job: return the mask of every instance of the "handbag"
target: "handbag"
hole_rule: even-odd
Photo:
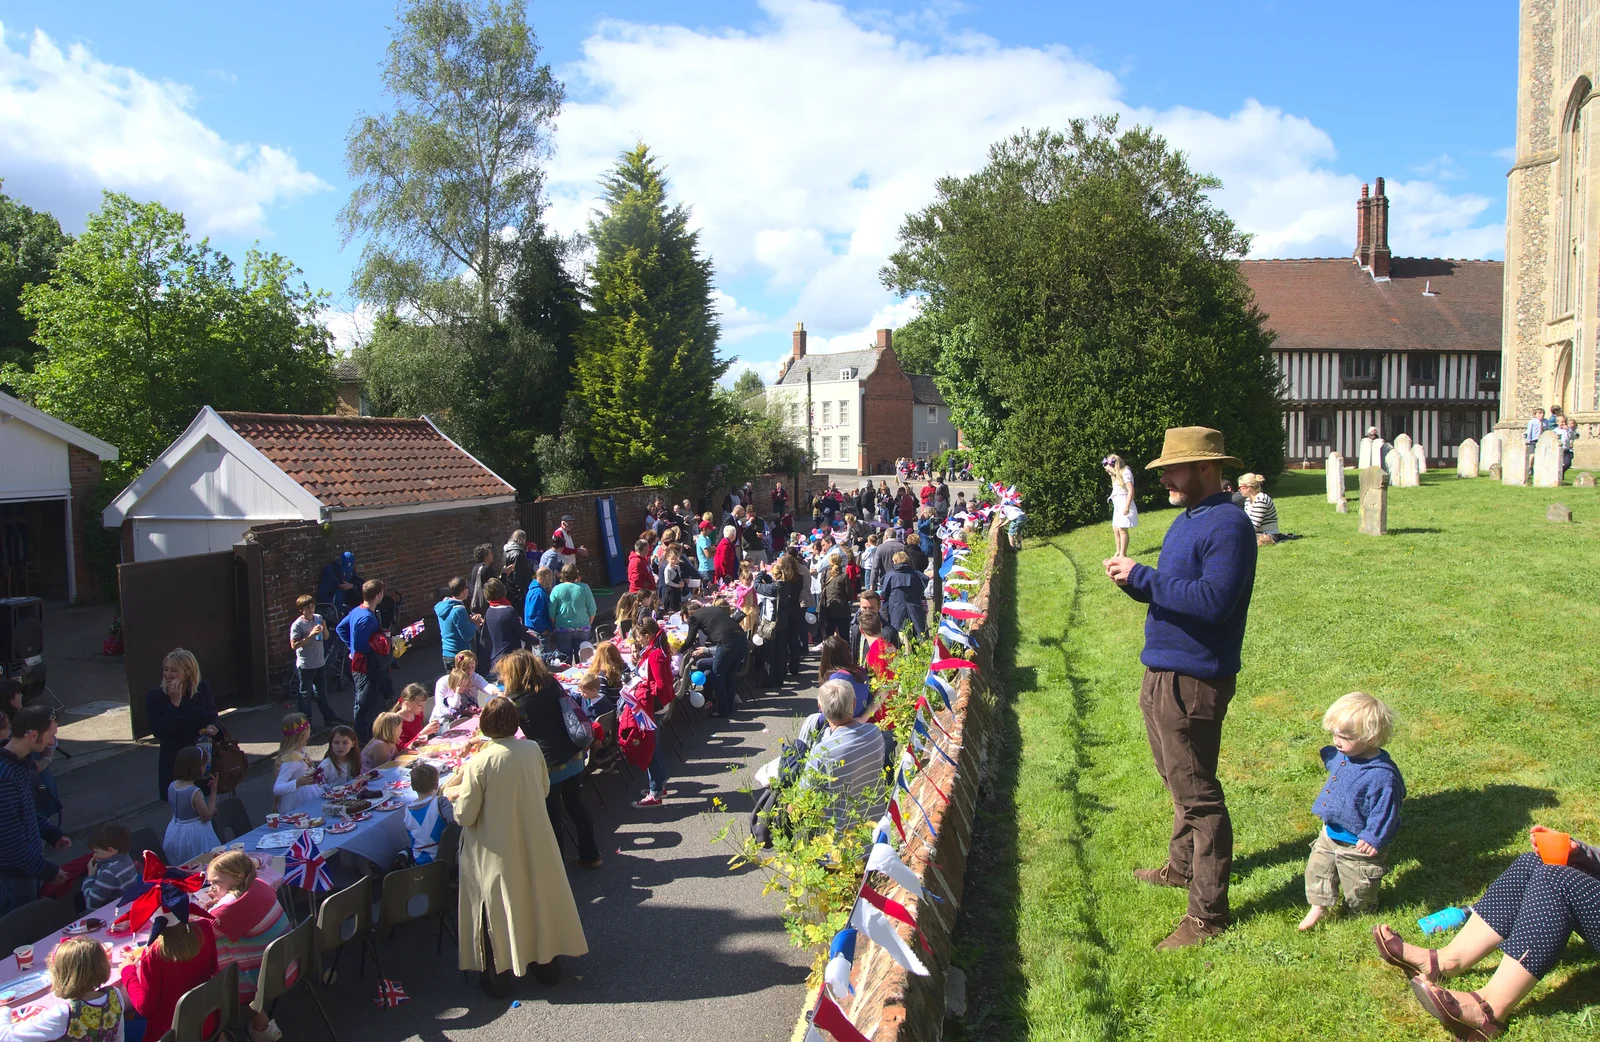
[[[233,793],[244,778],[248,763],[247,757],[239,745],[219,723],[217,733],[212,740],[212,772],[217,779],[217,793]]]
[[[589,725],[582,717],[570,697],[564,694],[560,698],[562,719],[568,738],[580,752],[588,749],[593,741],[593,732]]]

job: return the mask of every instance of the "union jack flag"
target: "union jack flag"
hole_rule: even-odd
[[[410,1000],[400,982],[388,979],[380,979],[378,983],[377,995],[374,999],[374,1004],[381,1008],[393,1008]]]
[[[283,879],[285,883],[314,891],[331,890],[332,882],[325,858],[308,832],[302,831],[285,856],[285,871]]]

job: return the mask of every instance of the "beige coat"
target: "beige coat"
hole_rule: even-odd
[[[487,743],[459,768],[458,775],[446,789],[463,832],[460,858],[459,961],[461,969],[481,969],[480,929],[486,911],[496,970],[524,973],[530,963],[545,963],[559,955],[579,956],[588,952],[586,940],[556,838],[544,804],[550,787],[544,755],[534,741],[500,738]]]

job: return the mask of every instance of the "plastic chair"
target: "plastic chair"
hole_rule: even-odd
[[[317,910],[315,921],[315,944],[318,979],[325,985],[330,983],[340,955],[347,942],[359,938],[364,946],[360,973],[364,974],[365,948],[373,945],[371,936],[372,916],[371,877],[364,877],[356,883],[325,898]],[[374,945],[373,956],[381,978],[381,965]],[[330,951],[335,954],[331,963],[323,962]]]
[[[39,898],[0,917],[0,949],[8,953],[21,946],[30,944],[60,929],[77,918],[75,910],[52,898]]]
[[[594,628],[594,636],[596,644],[614,639],[618,626],[614,623],[608,623],[598,626]]]
[[[167,859],[159,837],[154,829],[147,827],[133,830],[131,834],[130,853],[137,865],[141,860],[143,851],[148,850],[153,851],[162,862],[166,865]]]
[[[396,927],[404,923],[436,916],[439,920],[436,954],[442,951],[442,942],[446,927],[446,918],[449,908],[449,864],[437,859],[429,863],[391,872],[384,877],[377,930],[380,935],[386,930],[391,938]],[[421,906],[416,905],[421,898]]]
[[[230,965],[207,981],[183,994],[175,1006],[172,1029],[167,1036],[178,1042],[208,1042],[225,1036],[237,1023],[240,1012],[237,963]],[[205,1031],[206,1023],[214,1016],[218,1017],[216,1024],[210,1034]]]
[[[230,796],[218,802],[217,811],[212,823],[220,840],[225,843],[229,842],[252,831],[255,826],[251,823],[247,809],[238,796]]]
[[[303,983],[308,983],[315,961],[313,924],[309,919],[269,944],[263,952],[256,995],[250,1004],[250,1009],[271,1016],[278,1000]],[[330,1037],[337,1041],[337,1035],[314,988],[307,987],[306,991],[311,997]]]

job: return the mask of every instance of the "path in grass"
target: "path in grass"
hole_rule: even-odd
[[[1017,569],[1007,644],[999,652],[1011,696],[1000,712],[998,758],[985,792],[954,960],[969,973],[969,1014],[946,1037],[970,1039],[1278,1039],[1446,1037],[1411,1001],[1400,977],[1373,958],[1367,931],[1385,919],[1416,940],[1415,918],[1445,905],[1471,901],[1526,844],[1526,828],[1535,822],[1600,837],[1600,769],[1593,749],[1600,712],[1600,665],[1592,649],[1600,627],[1600,498],[1590,490],[1533,490],[1429,474],[1422,488],[1391,493],[1389,538],[1359,537],[1354,515],[1338,515],[1323,501],[1321,472],[1283,476],[1273,490],[1285,528],[1307,537],[1262,551],[1239,687],[1225,729],[1222,772],[1237,835],[1232,898],[1237,924],[1223,939],[1187,953],[1152,950],[1184,910],[1184,894],[1140,887],[1128,873],[1164,857],[1171,807],[1152,766],[1137,706],[1144,610],[1105,580],[1100,565],[1112,542],[1104,526],[1028,544]],[[1359,688],[1385,699],[1402,720],[1389,747],[1411,790],[1377,917],[1341,916],[1307,937],[1293,928],[1303,910],[1303,862],[1316,825],[1308,807],[1322,781],[1320,714],[1335,697]],[[1589,1040],[1600,1034],[1600,959],[1575,939],[1566,960],[1525,1005],[1512,1038]],[[1172,511],[1148,513],[1132,538],[1135,557],[1153,564]],[[1560,498],[1591,523],[1559,527],[1544,520],[1545,506]]]

